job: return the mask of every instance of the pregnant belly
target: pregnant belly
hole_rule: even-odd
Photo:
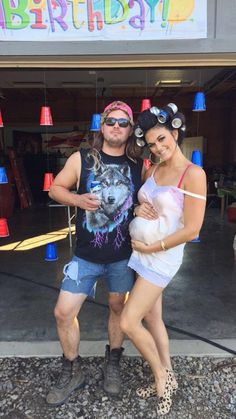
[[[165,233],[161,227],[162,227],[161,216],[157,219],[153,220],[147,220],[141,217],[135,217],[131,222],[129,226],[129,230],[131,238],[135,240],[138,240],[144,242],[148,244],[151,244],[161,239],[165,236]]]

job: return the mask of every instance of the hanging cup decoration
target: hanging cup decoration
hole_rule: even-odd
[[[90,127],[90,131],[92,131],[96,132],[100,131],[101,127],[101,115],[97,113],[96,113],[92,115],[91,125]]]
[[[197,92],[194,97],[194,102],[192,111],[197,112],[201,112],[206,111],[205,96],[206,95],[202,92]]]
[[[151,103],[150,99],[143,99],[141,103],[141,112],[143,112],[143,111],[151,108]]]
[[[52,126],[53,124],[52,116],[50,107],[48,106],[43,106],[41,107],[40,124],[42,126]]]
[[[2,116],[1,109],[0,111],[0,127],[3,127],[4,126]]]
[[[43,192],[44,191],[49,191],[54,179],[54,177],[53,173],[45,173],[44,178]]]
[[[6,171],[7,170],[3,167],[0,167],[0,184],[7,184],[8,182]]]
[[[8,237],[9,235],[9,231],[8,227],[7,220],[6,218],[0,218],[0,237],[5,238],[3,237]]]

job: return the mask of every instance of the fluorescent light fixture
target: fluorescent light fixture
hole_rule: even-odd
[[[185,80],[175,79],[169,80],[170,79],[166,80],[158,80],[155,84],[155,86],[168,87],[176,87],[180,86],[185,87],[193,85],[195,83],[191,80]]]
[[[95,84],[93,83],[88,83],[80,82],[76,81],[76,82],[71,81],[69,82],[62,82],[61,85],[62,87],[67,88],[95,88]]]
[[[182,80],[161,80],[160,83],[163,84],[178,84],[182,83]]]
[[[40,82],[36,81],[35,82],[33,81],[28,82],[24,81],[20,81],[18,82],[13,82],[13,86],[15,87],[22,88],[40,88],[44,87],[44,82],[38,81]]]
[[[136,87],[141,87],[143,86],[143,82],[137,82],[135,83],[116,83],[110,84],[110,88],[116,88],[131,87],[129,88]]]
[[[182,81],[178,79],[179,80],[175,79],[177,80],[172,79],[174,80],[158,80],[155,84],[155,86],[171,85],[179,85],[183,82]]]

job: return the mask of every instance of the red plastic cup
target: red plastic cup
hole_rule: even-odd
[[[151,103],[150,99],[143,99],[141,105],[141,112],[143,112],[143,111],[151,108]]]
[[[2,116],[1,109],[0,111],[0,127],[3,127],[4,126]]]
[[[45,173],[44,178],[43,192],[44,191],[49,191],[52,183],[53,183],[54,177],[53,173]]]
[[[150,159],[144,159],[144,166],[147,171],[150,167],[151,165],[151,163]]]
[[[49,126],[53,125],[52,117],[51,112],[51,110],[49,106],[42,106],[41,108],[40,125],[43,126]]]
[[[6,218],[0,218],[0,237],[8,237],[9,235],[9,231],[8,227],[7,220]]]

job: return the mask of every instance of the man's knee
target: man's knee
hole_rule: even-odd
[[[57,304],[54,310],[54,314],[56,321],[58,325],[68,324],[72,323],[79,312],[79,310],[76,310],[75,307],[69,307],[65,305],[61,304]]]
[[[54,314],[57,324],[60,324],[67,323],[73,320],[73,319],[70,312],[67,310],[66,310],[61,306],[56,305],[55,309],[54,310]]]
[[[123,309],[125,300],[125,294],[123,294],[113,293],[109,295],[109,299],[108,301],[110,310],[117,315],[120,315]]]

